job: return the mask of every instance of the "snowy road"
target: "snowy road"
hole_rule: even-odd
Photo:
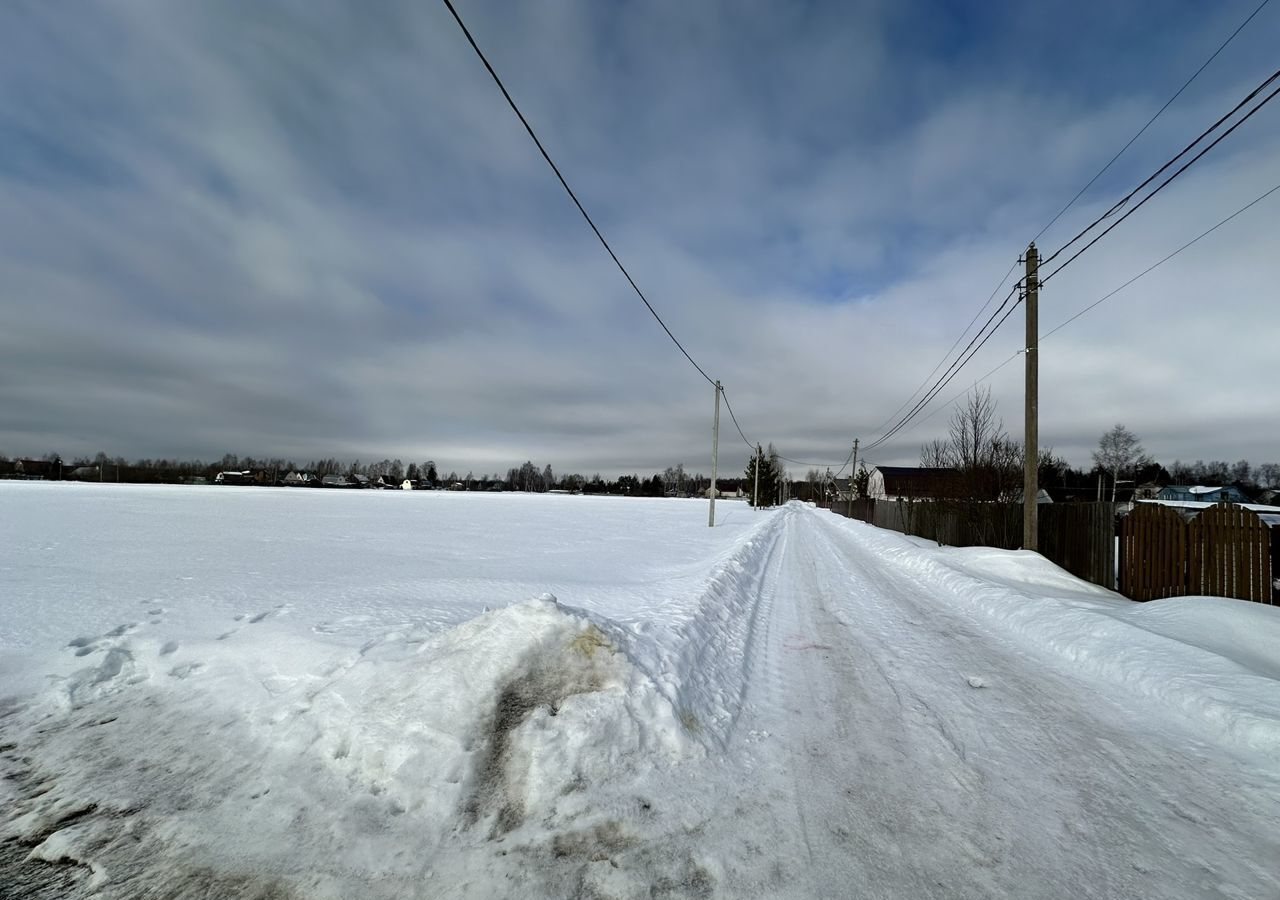
[[[1280,897],[1280,840],[1276,769],[1260,771],[1166,722],[1153,726],[1150,710],[1106,696],[1099,685],[1071,677],[1050,659],[1031,657],[953,612],[943,582],[886,559],[874,543],[901,543],[901,538],[798,510],[778,537],[780,548],[760,600],[767,627],[761,631],[751,692],[731,752],[791,792],[788,801],[769,804],[770,834],[787,874],[785,893],[796,896],[991,897]]]
[[[0,568],[12,590],[0,619],[0,802],[8,811],[0,837],[0,896],[33,897],[726,897],[1280,898],[1280,610],[1210,597],[1134,604],[1074,579],[1032,554],[938,548],[796,504],[765,514],[729,503],[717,529],[706,529],[702,506],[671,501],[459,496],[338,496],[328,493],[20,488],[0,495],[27,527],[0,532]]]

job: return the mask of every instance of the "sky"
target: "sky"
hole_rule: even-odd
[[[0,8],[0,453],[220,459],[224,453],[292,458],[435,460],[443,470],[502,472],[527,460],[585,474],[710,469],[714,391],[660,329],[581,219],[442,3],[93,1],[74,5],[17,0]],[[867,447],[950,348],[1030,241],[1258,5],[1244,2],[674,2],[457,0],[458,10],[575,191],[666,324],[725,393],[747,440],[721,418],[719,470],[738,473],[757,440],[802,463],[842,463],[855,436]],[[1280,192],[1044,341],[1040,356],[1040,443],[1085,468],[1102,432],[1124,422],[1156,459],[1277,461]],[[1039,303],[1042,334],[1280,182],[1280,103],[1269,105],[1043,289]],[[1038,242],[1051,253],[1274,71],[1280,4],[1270,4]],[[863,458],[874,464],[915,464],[921,445],[946,432],[949,399],[1010,358],[988,382],[1009,433],[1021,437],[1023,316],[1019,309],[919,420]]]

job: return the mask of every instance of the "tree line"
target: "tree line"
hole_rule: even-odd
[[[1166,468],[1146,453],[1138,437],[1122,424],[1117,424],[1100,437],[1091,470],[1073,467],[1047,447],[1039,450],[1038,479],[1041,487],[1085,499],[1091,495],[1114,501],[1123,484],[1127,490],[1146,483],[1216,486],[1234,485],[1247,496],[1255,496],[1261,489],[1280,487],[1280,463],[1267,463],[1255,466],[1247,460],[1185,463],[1178,459]],[[997,413],[989,388],[977,388],[967,396],[965,404],[953,411],[946,436],[921,447],[920,466],[956,470],[956,496],[966,499],[1013,501],[1022,497],[1024,457],[1022,443],[1010,437]],[[865,497],[867,474],[863,467],[854,482]]]
[[[221,472],[252,473],[254,484],[281,484],[290,472],[308,473],[319,479],[329,476],[362,476],[398,483],[408,479],[418,487],[479,491],[562,492],[656,497],[705,495],[711,479],[702,473],[688,473],[682,462],[650,475],[626,474],[613,478],[577,473],[555,473],[549,464],[540,467],[529,461],[507,470],[506,474],[452,470],[442,474],[433,460],[405,464],[400,458],[369,462],[331,458],[312,459],[301,465],[290,458],[242,456],[230,453],[213,462],[194,459],[143,458],[131,460],[101,452],[92,457],[83,455],[65,459],[57,452],[47,453],[37,460],[45,464],[40,477],[55,479],[71,478],[134,483],[189,483],[198,480],[213,482]],[[0,452],[0,477],[16,474],[16,460]],[[720,478],[717,486],[722,490],[737,490],[741,480]]]

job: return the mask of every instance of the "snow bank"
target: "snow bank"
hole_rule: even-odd
[[[668,701],[593,619],[565,610],[549,596],[487,613],[443,633],[390,633],[347,655],[325,658],[315,647],[278,648],[281,631],[264,630],[234,644],[215,642],[172,650],[124,633],[37,699],[5,710],[3,760],[10,815],[0,834],[30,848],[29,860],[75,864],[113,896],[155,895],[270,890],[273,872],[314,896],[350,896],[351,885],[429,877],[414,846],[482,846],[507,839],[550,847],[558,824],[580,817],[594,788],[607,780],[626,780],[700,753]],[[70,653],[98,645],[97,639],[76,639]],[[256,872],[252,886],[237,882],[237,870]]]
[[[1280,607],[1222,598],[1184,597],[1138,603],[1079,579],[1035,553],[984,548],[950,548],[927,545],[889,531],[845,520],[842,526],[857,530],[858,542],[911,577],[940,602],[980,612],[1020,638],[1024,645],[1069,661],[1073,671],[1091,675],[1155,701],[1240,746],[1280,756]]]

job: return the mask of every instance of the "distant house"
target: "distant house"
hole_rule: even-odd
[[[297,487],[310,487],[317,486],[319,481],[314,474],[302,472],[290,471],[284,478],[282,482],[284,486]]]
[[[1155,482],[1147,482],[1136,486],[1134,493],[1134,500],[1146,500],[1159,498],[1162,486]]]
[[[830,491],[833,492],[833,499],[843,502],[848,502],[851,498],[851,492],[855,487],[853,479],[848,477],[837,477],[830,480]]]
[[[322,487],[329,488],[354,488],[358,485],[345,475],[332,474],[323,476],[321,483]]]
[[[94,465],[87,465],[85,466],[79,466],[71,470],[66,476],[68,480],[87,481],[101,481],[101,472],[98,466]]]
[[[739,486],[738,488],[716,489],[715,497],[725,499],[740,499],[748,495],[744,492]],[[710,499],[712,490],[709,486],[704,492],[704,496]]]
[[[61,476],[62,463],[42,460],[20,459],[14,463],[14,476],[18,478],[32,480],[55,479]]]
[[[227,471],[219,472],[216,476],[214,482],[219,485],[250,485],[256,483],[252,472],[248,470],[243,471]]]
[[[400,489],[405,490],[413,490],[417,489],[417,485],[414,480],[405,478],[399,485]]]
[[[1219,502],[1245,503],[1247,499],[1241,491],[1233,485],[1221,486],[1192,486],[1172,485],[1161,489],[1156,499],[1167,501],[1190,501],[1214,503]]]
[[[958,486],[959,472],[951,468],[900,467],[879,466],[870,468],[867,487],[868,497],[879,500],[918,500],[954,497]]]

